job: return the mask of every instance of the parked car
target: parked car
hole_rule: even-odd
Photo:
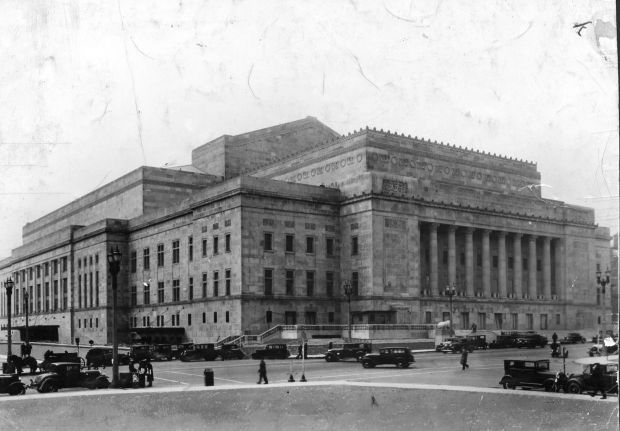
[[[219,356],[219,352],[215,348],[214,344],[208,343],[210,344],[197,344],[193,345],[191,349],[185,350],[180,356],[180,360],[184,362],[197,361],[211,361],[217,359]]]
[[[61,362],[59,363],[54,363],[49,366],[49,372],[37,376],[30,386],[34,388],[39,392],[55,392],[62,388],[79,387],[85,387],[91,389],[98,389],[110,387],[108,377],[96,370],[80,371],[80,364],[69,362]]]
[[[468,346],[469,347],[476,350],[481,349],[486,350],[488,346],[488,345],[486,341],[486,335],[467,335],[466,338],[466,342]]]
[[[378,365],[384,365],[388,364],[403,368],[408,368],[411,364],[415,362],[414,357],[409,349],[404,347],[386,347],[381,349],[376,353],[367,353],[361,360],[362,366],[365,368],[373,368]]]
[[[609,363],[607,364],[587,364],[584,368],[583,373],[578,375],[570,374],[568,381],[566,390],[570,393],[577,394],[581,393],[585,391],[590,391],[596,389],[596,382],[592,375],[595,366],[599,366],[602,367],[603,384],[606,392],[613,393],[618,393],[617,377],[618,369],[618,364],[614,363]]]
[[[451,338],[447,338],[435,346],[435,350],[440,353],[445,347],[450,345],[455,341],[460,342],[464,341],[465,337],[449,337]]]
[[[245,353],[241,350],[240,346],[235,344],[223,344],[218,350],[219,355],[222,360],[237,359],[243,359],[246,357]]]
[[[172,352],[173,358],[179,359],[181,355],[184,351],[193,347],[195,343],[189,342],[188,343],[184,343],[178,344],[172,346]]]
[[[462,352],[463,349],[467,349],[468,352],[473,352],[473,345],[469,343],[466,338],[458,338],[448,342],[445,342],[441,350],[442,353],[457,353]]]
[[[328,362],[332,362],[341,360],[346,359],[355,359],[359,362],[365,354],[372,352],[372,343],[344,343],[342,347],[329,349],[325,354],[325,360]]]
[[[618,344],[607,345],[605,349],[603,344],[596,344],[589,348],[587,352],[590,357],[597,356],[602,356],[612,354],[616,354],[618,351]]]
[[[561,341],[562,344],[569,344],[584,343],[586,342],[586,338],[581,335],[582,334],[576,333],[569,333],[568,335],[564,337]]]
[[[91,367],[96,368],[108,366],[112,366],[113,352],[113,348],[91,348],[86,354],[86,368],[90,369]],[[129,355],[119,352],[118,355],[119,365],[127,365],[129,362]]]
[[[160,361],[165,360],[169,361],[173,359],[172,346],[169,344],[157,344],[152,346],[150,354],[151,359],[155,361]]]
[[[48,371],[49,367],[52,363],[63,362],[69,362],[81,364],[80,365],[83,369],[86,365],[84,358],[80,358],[77,352],[54,352],[49,350],[44,353],[44,360],[39,364],[39,368],[43,371]]]
[[[524,334],[519,334],[517,338],[515,343],[517,348],[524,348],[522,347],[528,348],[545,347],[548,341],[547,338],[539,334],[533,333],[526,333]]]
[[[6,393],[12,396],[17,395],[23,395],[27,387],[22,383],[17,374],[0,374],[0,393]]]
[[[514,389],[518,386],[532,388],[543,388],[547,391],[557,391],[566,387],[566,377],[564,373],[558,372],[558,373],[550,371],[550,361],[546,359],[544,360],[526,360],[518,359],[516,360],[504,360],[504,375],[499,383],[505,389]]]
[[[144,359],[152,359],[151,354],[152,349],[150,345],[146,344],[137,344],[131,346],[129,353],[129,358],[136,362],[136,363]]]
[[[286,344],[267,344],[264,349],[259,349],[252,353],[251,358],[254,359],[287,359],[290,355]]]
[[[506,335],[503,334],[498,336],[487,346],[492,349],[503,348],[509,348],[516,347],[516,335]]]

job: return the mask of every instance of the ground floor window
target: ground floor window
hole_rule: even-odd
[[[272,311],[268,310],[266,312],[266,323],[271,324],[272,322]]]
[[[285,314],[285,324],[288,325],[295,325],[297,324],[296,313],[295,311],[286,311]]]
[[[478,329],[485,330],[486,330],[486,313],[478,313],[478,326],[477,324]]]
[[[425,323],[427,324],[431,324],[432,322],[432,312],[430,311],[426,311],[425,314]]]
[[[525,315],[527,316],[526,317],[527,329],[529,330],[533,330],[533,314],[529,313]]]
[[[518,314],[516,313],[512,313],[511,316],[511,322],[512,326],[511,329],[516,330],[518,329]]]
[[[560,325],[561,323],[561,317],[560,317],[561,315],[560,314],[556,314],[556,325]]]
[[[494,319],[495,329],[502,330],[503,328],[503,317],[502,313],[495,313],[494,315]]]
[[[461,329],[469,329],[470,325],[469,320],[469,313],[467,312],[462,312],[461,315]]]
[[[448,312],[443,312],[442,315],[442,321],[446,321],[450,320],[450,313]]]
[[[547,314],[541,314],[540,317],[540,329],[542,330],[546,330],[547,328]]]

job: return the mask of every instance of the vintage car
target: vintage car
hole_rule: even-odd
[[[152,359],[151,354],[151,346],[147,344],[135,344],[130,347],[129,356],[130,359],[137,363],[138,362],[144,359]]]
[[[503,348],[509,348],[516,347],[516,340],[517,336],[513,334],[510,335],[503,334],[496,336],[496,339],[489,343],[488,347],[492,349]]]
[[[286,344],[267,344],[264,349],[259,349],[250,355],[252,359],[287,359],[290,355]]]
[[[111,366],[113,361],[113,348],[92,348],[87,352],[85,361],[86,363],[86,368],[96,368],[108,366]],[[119,361],[119,365],[127,365],[129,362],[129,356],[123,353],[117,353]]]
[[[0,374],[0,393],[6,393],[12,396],[24,394],[26,390],[26,386],[22,383],[17,374]]]
[[[246,355],[241,349],[239,345],[233,344],[224,344],[217,349],[219,355],[222,360],[237,359],[244,359]]]
[[[184,351],[192,348],[194,344],[195,343],[189,342],[185,343],[184,343],[173,345],[172,348],[172,352],[173,358],[178,359],[179,359],[181,355]]]
[[[445,342],[441,350],[441,352],[445,354],[450,352],[453,353],[460,353],[463,349],[467,349],[468,352],[473,352],[473,345],[469,343],[469,339],[461,337],[448,342]]]
[[[169,344],[156,344],[151,347],[150,356],[153,361],[172,360],[173,356],[172,350],[172,346]]]
[[[179,359],[184,362],[197,361],[211,361],[217,359],[219,356],[219,352],[215,348],[214,344],[208,343],[210,344],[197,344],[193,345],[191,349],[187,349],[181,354]]]
[[[42,393],[51,392],[55,392],[62,388],[79,387],[83,387],[91,389],[97,389],[108,388],[110,383],[107,376],[96,370],[81,371],[80,364],[71,362],[61,362],[59,363],[54,363],[49,366],[49,372],[37,376],[30,386]]]
[[[485,350],[488,348],[488,344],[486,340],[486,335],[467,335],[466,337],[467,345],[471,348],[476,350],[480,349]]]
[[[443,341],[435,346],[435,351],[439,352],[443,351],[446,347],[450,348],[447,350],[450,351],[451,347],[452,344],[456,342],[458,345],[458,343],[462,343],[465,341],[465,337],[458,336],[456,337],[452,337],[444,339]]]
[[[376,353],[369,353],[363,356],[361,360],[362,366],[365,368],[373,368],[378,365],[394,365],[401,368],[407,368],[415,361],[410,349],[403,347],[386,347],[381,349]]]
[[[360,361],[363,356],[368,353],[372,353],[372,344],[368,342],[369,343],[344,343],[342,347],[329,349],[325,354],[325,360],[328,362],[332,362],[341,360],[346,359],[354,359]]]
[[[514,389],[519,386],[530,388],[543,388],[547,391],[558,391],[565,388],[566,382],[566,377],[563,373],[550,371],[550,361],[546,359],[544,360],[527,360],[518,359],[514,360],[504,360],[504,375],[499,383],[505,389]]]
[[[49,367],[52,363],[65,362],[69,362],[76,363],[80,364],[81,368],[84,368],[86,364],[84,358],[80,358],[76,352],[54,352],[49,350],[44,353],[44,360],[39,364],[39,368],[43,371],[48,371]]]
[[[516,339],[515,343],[517,348],[528,348],[545,347],[548,341],[547,338],[539,334],[533,333],[525,333],[523,334],[519,334]]]
[[[596,382],[592,375],[594,367],[598,366],[602,367],[602,372],[603,386],[608,393],[618,393],[617,377],[618,369],[618,364],[614,363],[610,363],[606,364],[585,364],[583,373],[578,375],[572,374],[569,376],[566,388],[566,391],[570,393],[577,394],[597,389],[596,388]]]
[[[561,340],[562,345],[563,344],[569,344],[584,343],[586,342],[586,338],[581,335],[582,334],[576,333],[570,333]]]
[[[587,352],[590,357],[598,356],[602,356],[606,355],[615,354],[618,352],[618,344],[616,344],[612,341],[611,343],[605,342],[602,344],[595,344],[588,349]]]

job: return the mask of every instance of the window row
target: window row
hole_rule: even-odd
[[[85,318],[83,319],[77,319],[78,327],[78,329],[97,328],[98,328],[98,318],[94,318],[94,327],[93,324],[93,318]],[[82,323],[83,320],[83,325]]]
[[[68,309],[69,304],[67,278],[60,280],[53,280],[51,284],[48,282],[22,288],[16,288],[13,293],[13,311],[14,315],[25,314],[26,310],[30,313],[35,313],[64,310]]]
[[[13,277],[15,283],[17,284],[22,283],[43,277],[47,277],[51,274],[56,276],[59,272],[59,270],[64,273],[68,270],[68,260],[67,256],[47,262],[14,272]]]
[[[533,313],[525,313],[525,324],[523,329],[520,325],[519,313],[510,313],[508,316],[508,322],[504,322],[504,313],[493,313],[493,328],[487,321],[487,313],[477,313],[475,322],[470,322],[470,315],[474,313],[465,312],[461,312],[458,316],[455,312],[454,318],[456,326],[462,329],[491,330],[517,330],[521,329],[532,330],[538,329],[543,330],[548,330],[548,314],[540,314],[538,317],[538,328],[535,328],[535,319]],[[432,311],[425,311],[425,323],[432,324],[433,315]],[[555,326],[561,326],[561,316],[558,312],[555,316]],[[445,322],[450,319],[450,312],[442,312],[442,318]]]
[[[294,234],[285,234],[284,239],[284,253],[295,253],[301,246],[297,243]],[[316,254],[317,240],[315,236],[308,235],[304,237],[304,241],[301,245],[306,254]],[[274,239],[274,232],[264,232],[262,244],[264,252],[275,252]],[[331,237],[325,237],[325,257],[335,257],[335,238]],[[357,235],[352,240],[352,254],[358,254]]]
[[[183,326],[181,319],[180,313],[174,313],[170,315],[170,320],[168,325],[167,315],[163,314],[155,316],[155,327],[178,327]],[[207,323],[207,312],[202,313],[202,324],[211,323],[218,323],[218,311],[212,312],[212,319]],[[142,327],[151,327],[151,315],[146,315],[141,318]],[[139,327],[139,319],[136,315],[129,319],[130,326],[133,328]],[[230,323],[231,316],[229,311],[224,311],[224,320],[219,322],[220,323]],[[188,313],[186,316],[185,326],[192,326],[192,314]]]
[[[85,273],[76,275],[78,285],[77,288],[77,308],[86,308],[99,307],[100,302],[99,295],[99,271],[95,271],[93,280],[93,272]]]
[[[268,309],[265,313],[265,323],[276,325],[280,324],[291,325],[303,324],[312,325],[328,323],[332,324],[337,323],[335,320],[335,312],[329,312],[322,315],[322,321],[317,320],[317,311],[305,311],[303,314],[303,322],[298,320],[298,313],[295,311],[286,311],[283,313],[275,313]]]
[[[295,295],[296,287],[296,282],[295,270],[291,269],[284,269],[284,281],[285,291],[280,293],[290,296]],[[314,296],[318,293],[315,289],[316,285],[316,275],[315,271],[305,271],[305,277],[303,280],[306,296]],[[263,276],[264,291],[264,295],[269,296],[274,295],[274,268],[265,268]],[[331,297],[338,294],[335,290],[336,277],[334,271],[327,271],[325,274],[325,295]],[[355,296],[359,295],[359,272],[351,272],[351,279],[352,295]]]

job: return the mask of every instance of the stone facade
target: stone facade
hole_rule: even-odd
[[[302,120],[236,136],[223,136],[192,151],[192,166],[174,169],[141,168],[23,227],[23,245],[0,263],[0,277],[16,280],[12,325],[21,329],[25,324],[24,294],[28,292],[31,333],[36,338],[76,339],[110,343],[113,289],[105,255],[114,246],[124,255],[118,280],[118,327],[124,342],[134,333],[157,340],[208,342],[234,335],[260,333],[278,324],[346,324],[346,301],[341,285],[348,279],[353,287],[351,302],[354,323],[435,323],[450,318],[446,286],[454,288],[453,315],[455,327],[500,330],[561,330],[594,328],[602,306],[609,308],[610,298],[596,297],[596,269],[610,267],[609,230],[595,225],[593,210],[541,197],[540,175],[534,163],[367,128],[342,137],[310,116]],[[1,295],[2,325],[6,325],[6,296]]]

